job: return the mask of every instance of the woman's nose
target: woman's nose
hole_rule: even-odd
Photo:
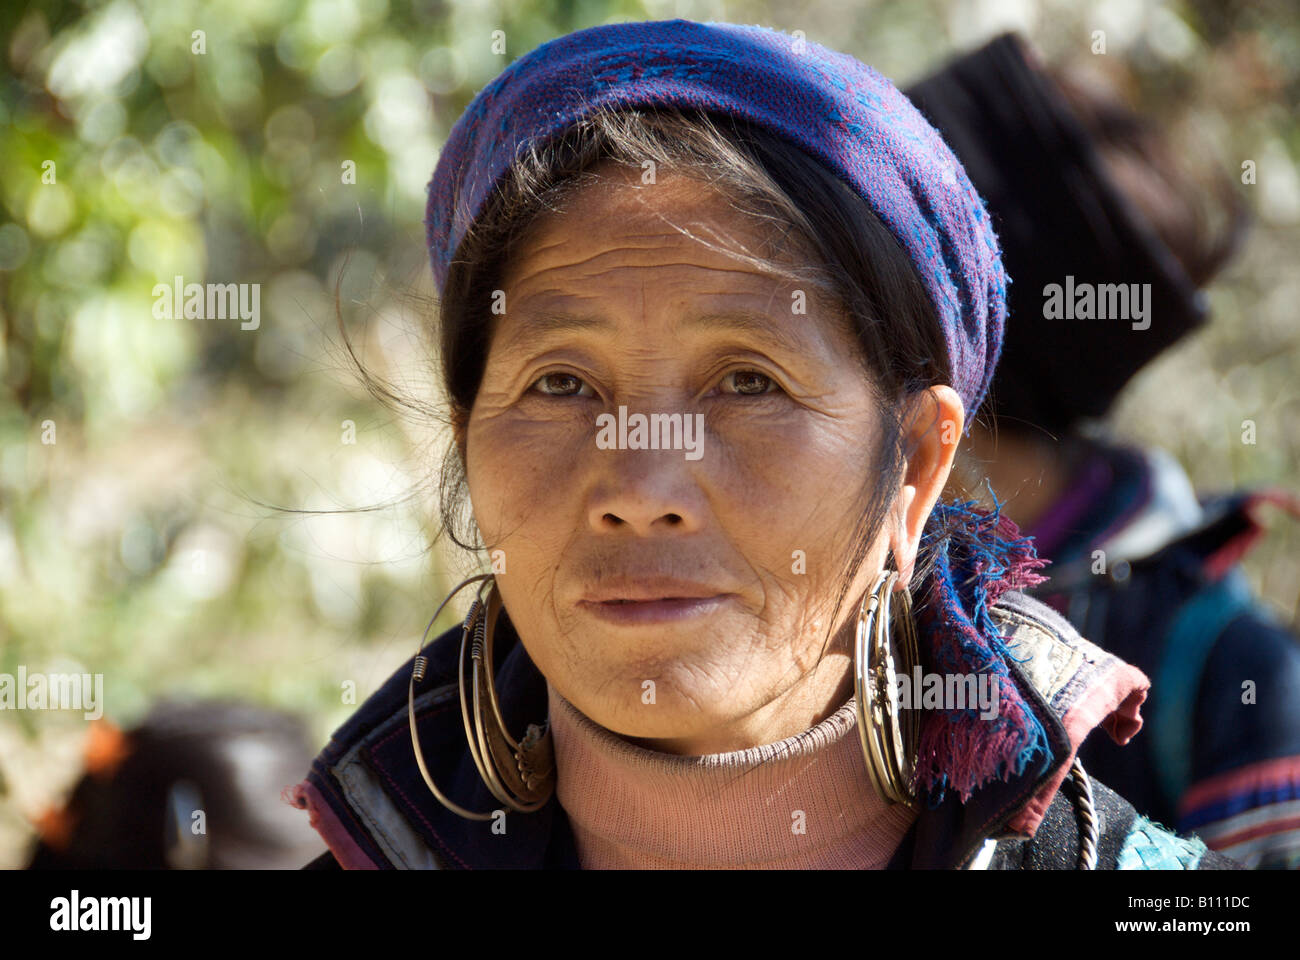
[[[592,455],[598,475],[592,488],[587,511],[591,530],[601,533],[626,529],[643,536],[666,533],[687,533],[702,528],[706,500],[698,485],[699,479],[695,462],[687,460],[681,450],[664,449],[656,450],[596,449]]]

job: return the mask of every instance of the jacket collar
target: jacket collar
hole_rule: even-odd
[[[1028,533],[1035,535],[1040,551],[1053,557],[1052,578],[1032,593],[1062,610],[1067,593],[1096,586],[1095,551],[1102,550],[1110,567],[1125,564],[1152,564],[1173,552],[1189,557],[1210,581],[1217,581],[1258,543],[1267,528],[1262,507],[1275,506],[1300,519],[1300,498],[1287,489],[1269,487],[1198,497],[1183,467],[1164,450],[1132,446],[1115,439],[1099,424],[1085,435],[1093,460],[1077,471],[1079,479],[1058,498]],[[1094,466],[1101,474],[1092,477]]]
[[[413,762],[406,695],[412,664],[409,660],[338,730],[288,799],[305,810],[343,867],[364,869],[413,868],[488,869],[578,868],[579,862],[568,820],[555,797],[534,814],[507,813],[498,823],[466,820],[443,807],[430,792]],[[993,611],[1020,661],[1008,660],[1009,673],[1047,732],[1050,756],[1046,764],[978,788],[964,804],[951,792],[939,806],[922,811],[889,865],[895,869],[947,869],[967,866],[986,839],[1032,835],[1061,783],[1084,735],[1100,724],[1123,743],[1142,725],[1136,711],[1149,684],[1140,672],[1082,639],[1054,610],[1016,591],[1002,595]],[[425,652],[430,661],[425,680],[416,687],[417,726],[429,774],[445,795],[471,810],[490,811],[500,806],[485,787],[467,750],[456,681],[461,626],[441,634]],[[516,732],[546,714],[546,684],[506,618],[501,619],[494,645],[498,663],[496,686],[503,719]]]

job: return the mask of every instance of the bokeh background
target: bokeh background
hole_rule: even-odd
[[[1300,23],[1293,3],[1011,0],[764,3],[430,0],[137,0],[25,4],[11,0],[0,9],[0,668],[103,673],[107,719],[128,727],[159,697],[237,697],[301,714],[318,744],[414,650],[427,618],[451,584],[475,569],[473,559],[430,546],[438,512],[431,491],[444,443],[437,422],[395,415],[369,398],[347,365],[336,323],[345,322],[367,364],[413,396],[436,403],[429,325],[432,289],[422,236],[424,190],[446,134],[472,96],[517,56],[562,33],[608,21],[681,17],[773,25],[856,55],[903,85],[1007,28],[1024,32],[1050,62],[1100,71],[1163,124],[1185,153],[1220,163],[1236,181],[1243,160],[1256,162],[1257,183],[1240,186],[1258,219],[1246,248],[1211,291],[1216,322],[1165,355],[1131,383],[1112,418],[1119,433],[1173,452],[1202,491],[1273,483],[1300,489],[1300,165]],[[79,713],[9,711],[0,716],[0,868],[21,864],[36,815],[61,801],[77,774],[86,724]],[[179,274],[187,281],[261,284],[261,327],[242,331],[239,320],[167,320],[154,317],[152,289]],[[1245,563],[1251,581],[1280,615],[1294,623],[1300,591],[1300,526],[1279,514],[1272,533]],[[1256,445],[1240,443],[1242,419],[1257,421]],[[1106,31],[1106,54],[1092,54],[1093,31]]]

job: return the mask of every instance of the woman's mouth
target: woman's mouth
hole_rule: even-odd
[[[637,600],[619,599],[597,602],[583,600],[578,603],[579,608],[608,623],[619,625],[649,625],[675,622],[708,615],[734,599],[734,594],[721,594],[710,597],[667,597],[650,600]]]

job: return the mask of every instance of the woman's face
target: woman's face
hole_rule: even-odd
[[[514,258],[502,282],[503,307],[465,435],[468,481],[476,521],[493,555],[503,602],[532,660],[561,695],[600,725],[657,749],[694,756],[772,742],[806,729],[836,709],[852,692],[850,640],[858,603],[892,546],[907,579],[924,519],[943,486],[961,428],[961,402],[950,388],[938,386],[917,430],[955,419],[956,432],[931,429],[911,461],[819,665],[837,591],[883,425],[849,330],[808,291],[806,308],[793,285],[680,234],[674,222],[720,246],[732,237],[750,251],[763,251],[763,236],[723,199],[700,182],[673,174],[648,185],[618,166],[560,213],[547,213]]]

